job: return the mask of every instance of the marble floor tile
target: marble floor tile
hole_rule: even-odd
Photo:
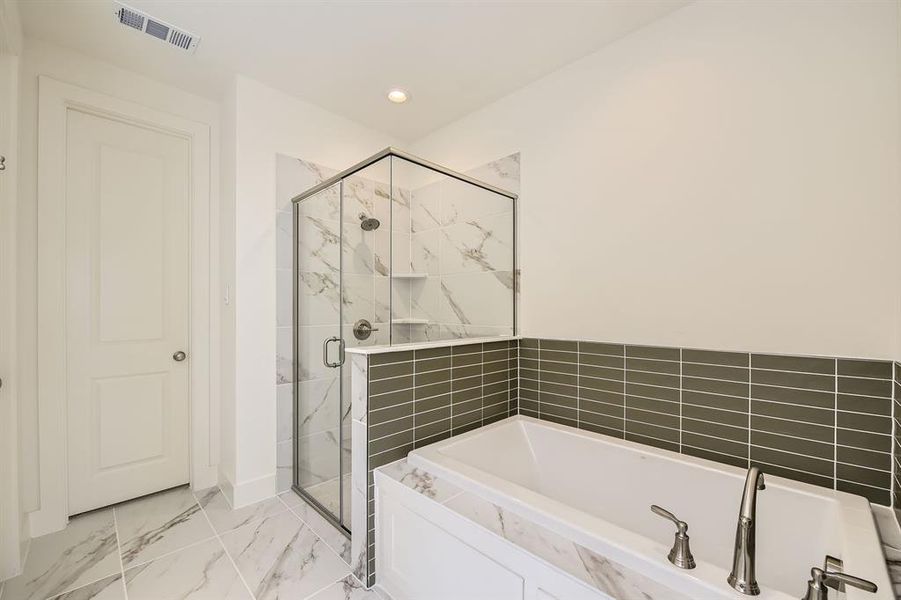
[[[200,506],[188,487],[180,487],[142,498],[115,507],[123,565],[126,569],[215,536],[214,532],[201,510]]]
[[[279,496],[295,514],[303,521],[337,554],[347,563],[350,564],[351,550],[350,538],[345,535],[330,523],[309,504],[292,491]]]
[[[214,538],[124,571],[128,600],[254,600],[243,583],[219,540]]]
[[[120,567],[117,552],[116,531],[112,509],[104,509],[73,517],[66,529],[34,539],[22,574],[5,582],[2,600],[45,600],[87,585],[120,572]]]
[[[309,600],[385,600],[386,596],[382,596],[375,591],[366,590],[358,580],[351,575],[348,576],[309,598]]]
[[[116,574],[63,594],[52,599],[53,600],[126,600],[126,594],[121,574]]]
[[[276,497],[269,498],[255,504],[237,509],[232,509],[221,490],[217,488],[212,488],[203,491],[195,492],[195,496],[216,532],[221,534],[284,511],[287,507]]]
[[[239,528],[222,536],[222,542],[257,600],[273,600],[279,598],[305,598],[349,574],[350,569],[315,533],[292,512],[285,512],[265,519],[256,523]]]

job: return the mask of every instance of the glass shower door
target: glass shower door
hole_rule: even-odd
[[[342,401],[342,365],[344,358],[341,321],[342,287],[342,217],[341,184],[337,183],[294,205],[294,281],[295,289],[294,378],[295,428],[294,488],[337,525],[348,527],[342,521]]]

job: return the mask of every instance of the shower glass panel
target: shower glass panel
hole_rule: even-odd
[[[515,253],[514,249],[515,195],[389,148],[294,198],[293,342],[294,352],[294,488],[336,526],[349,534],[351,518],[351,440],[350,369],[345,363],[346,348],[368,345],[390,345],[457,338],[514,335],[515,327]]]

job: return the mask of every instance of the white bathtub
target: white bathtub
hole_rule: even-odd
[[[600,554],[693,598],[747,598],[730,588],[725,581],[731,567],[733,543],[745,474],[744,470],[525,417],[521,415],[411,452],[408,462],[540,524]],[[821,566],[827,554],[843,559],[845,572],[874,581],[880,587],[876,595],[848,589],[848,600],[893,599],[878,536],[868,502],[864,498],[767,475],[767,489],[758,493],[757,554],[757,577],[762,589],[761,600],[802,597],[811,567]],[[675,568],[665,559],[673,540],[674,525],[650,512],[650,504],[659,504],[687,522],[697,568],[688,571]]]

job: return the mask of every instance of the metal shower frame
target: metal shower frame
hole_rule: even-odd
[[[339,372],[339,421],[338,425],[339,475],[339,515],[334,515],[315,498],[297,485],[298,465],[297,457],[298,447],[298,432],[299,378],[300,373],[297,318],[299,307],[298,297],[299,255],[299,203],[335,185],[339,185],[339,222],[343,225],[343,183],[346,178],[377,163],[383,159],[396,157],[405,161],[511,199],[513,224],[513,304],[512,311],[514,336],[518,329],[517,301],[518,279],[518,259],[517,255],[518,235],[517,219],[518,213],[518,194],[494,186],[393,147],[387,147],[379,152],[340,172],[292,198],[293,245],[292,262],[292,351],[293,400],[292,488],[331,524],[349,538],[351,532],[341,521],[344,510],[343,477],[343,404],[343,373]],[[339,348],[340,357],[336,367],[341,369],[344,363],[342,282],[339,281],[339,330],[341,341]],[[393,270],[393,222],[389,222],[390,248],[389,267]],[[389,161],[391,200],[394,194],[393,161]],[[339,252],[339,272],[343,271],[343,252]],[[393,221],[393,210],[389,221]]]

